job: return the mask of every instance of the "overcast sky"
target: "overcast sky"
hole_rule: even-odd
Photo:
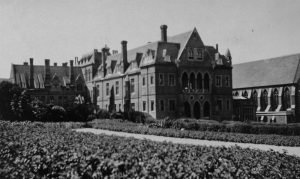
[[[94,49],[100,49],[106,44],[113,50],[121,50],[120,40],[128,40],[128,49],[142,45],[150,41],[160,40],[160,24],[168,24],[168,35],[170,36],[191,30],[196,27],[205,45],[214,45],[218,42],[220,51],[223,54],[228,47],[233,57],[233,63],[239,63],[290,54],[300,53],[300,0],[294,0],[188,0],[70,0],[0,0],[0,77],[8,78],[10,74],[11,63],[20,64],[32,57],[35,59],[34,64],[44,64],[44,59],[49,58],[52,64],[56,62],[61,63],[90,52]]]

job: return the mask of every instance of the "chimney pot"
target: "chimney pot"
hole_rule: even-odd
[[[73,85],[75,84],[74,67],[73,66],[74,61],[72,60],[70,60],[70,69],[69,67],[70,71],[69,73],[70,77],[70,84]]]
[[[218,53],[218,44],[216,44],[216,50]]]
[[[28,62],[24,62],[23,65],[27,66],[28,64]]]
[[[167,42],[167,25],[162,25],[160,26],[161,30],[161,41],[163,42]]]
[[[57,66],[57,63],[55,61],[54,66]]]

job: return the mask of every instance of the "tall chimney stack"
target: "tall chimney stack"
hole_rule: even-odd
[[[31,58],[30,59],[30,74],[29,78],[30,84],[30,88],[33,89],[34,87],[34,73],[33,60],[35,59]]]
[[[74,61],[72,60],[70,60],[70,66],[69,70],[70,80],[70,84],[73,85],[75,84],[74,67],[73,65]]]
[[[44,72],[45,73],[44,76],[45,74],[44,79],[45,79],[44,82],[44,86],[46,87],[50,87],[51,76],[50,75],[50,61],[49,59],[45,59],[45,63]]]
[[[216,51],[219,52],[218,49],[218,44],[216,44]]]
[[[102,62],[103,72],[102,76],[105,77],[107,73],[106,64],[107,57],[108,55],[109,49],[106,45],[103,49],[102,47]]]
[[[123,40],[124,41],[121,41],[122,48],[123,62],[123,73],[125,73],[125,72],[129,66],[128,60],[127,57],[127,41]]]
[[[161,30],[161,41],[163,42],[167,42],[167,25],[162,25],[160,26]]]

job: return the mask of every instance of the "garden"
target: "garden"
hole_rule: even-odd
[[[250,149],[244,149],[237,147],[226,148],[224,147],[212,147],[174,144],[165,142],[161,143],[145,140],[102,135],[96,135],[89,133],[78,133],[71,130],[71,128],[78,127],[79,123],[68,122],[60,123],[24,122],[14,122],[0,121],[0,178],[110,178],[300,178],[300,158],[272,151],[266,152]]]

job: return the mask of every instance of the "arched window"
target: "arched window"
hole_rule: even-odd
[[[204,89],[209,90],[210,81],[209,76],[207,73],[204,75]]]
[[[267,90],[265,90],[262,92],[261,99],[261,111],[265,111],[265,110],[268,105],[268,94]]]
[[[203,74],[199,73],[197,75],[197,89],[202,89],[202,75]]]
[[[210,106],[209,102],[206,101],[204,104],[204,117],[209,117],[210,115]]]
[[[188,88],[188,76],[185,71],[182,76],[182,87],[183,89]]]
[[[275,111],[277,109],[278,105],[278,91],[279,90],[275,89],[272,91],[271,100],[271,105],[272,111]]]
[[[242,95],[243,97],[248,98],[248,92],[246,91],[244,91]]]
[[[194,118],[199,119],[200,117],[200,105],[198,101],[196,101],[194,105]]]
[[[237,96],[239,96],[239,92],[237,90],[234,95]]]
[[[190,104],[187,102],[185,102],[184,105],[184,111],[185,117],[191,117],[191,115]]]
[[[195,77],[194,73],[191,73],[190,77],[190,81],[189,84],[190,82],[190,87],[191,89],[195,89]]]
[[[258,95],[256,90],[254,90],[252,94],[251,100],[252,98],[253,101],[255,106],[258,106],[258,98],[257,100]]]
[[[284,111],[291,107],[290,100],[290,91],[288,87],[285,87],[283,92],[282,99],[282,110]]]

